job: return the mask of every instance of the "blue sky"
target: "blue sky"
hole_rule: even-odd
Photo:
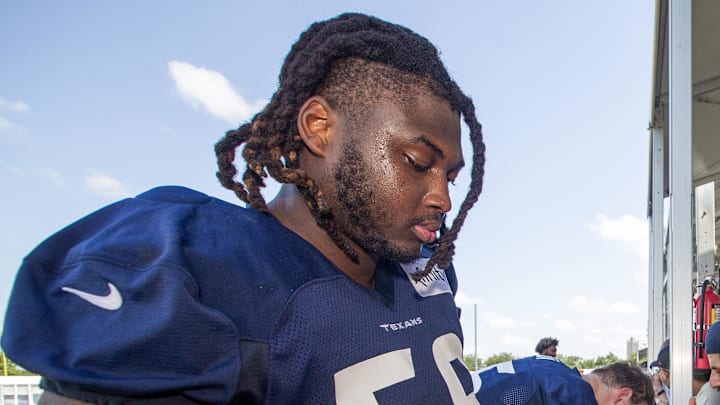
[[[462,307],[466,354],[475,352],[474,309],[477,305],[477,348],[480,358],[503,351],[529,356],[540,337],[553,336],[560,340],[559,353],[590,358],[612,352],[624,358],[627,338],[645,339],[647,318],[647,231],[646,210],[654,6],[651,0],[609,0],[604,2],[554,1],[311,1],[307,2],[191,1],[44,1],[0,2],[0,160],[0,186],[3,191],[0,213],[0,312],[4,314],[12,281],[23,256],[52,232],[109,203],[161,184],[181,184],[236,203],[235,197],[216,182],[213,145],[226,130],[237,127],[274,93],[280,66],[291,45],[310,23],[350,10],[368,13],[409,27],[429,38],[439,49],[452,76],[475,103],[488,148],[484,190],[458,239],[455,261],[460,283],[458,305]],[[452,193],[457,206],[467,190],[467,173],[463,173]],[[465,142],[466,161],[472,148]]]

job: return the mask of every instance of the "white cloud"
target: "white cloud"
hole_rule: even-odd
[[[553,320],[553,326],[557,329],[561,331],[576,331],[577,329],[574,323],[568,320],[562,319],[557,319]]]
[[[509,346],[525,347],[529,347],[533,345],[533,344],[529,339],[516,336],[512,335],[505,335],[500,339],[503,343]]]
[[[51,169],[45,169],[41,171],[41,174],[48,178],[58,187],[65,187],[66,183],[62,175],[56,171]]]
[[[638,313],[640,309],[636,306],[626,302],[617,302],[609,303],[601,298],[593,298],[593,299],[583,296],[574,296],[569,300],[568,305],[572,311],[576,312],[585,313],[621,314]]]
[[[2,116],[0,116],[0,130],[14,129],[18,126],[6,118]]]
[[[0,131],[4,131],[3,132],[12,130],[20,128],[18,125],[6,118],[1,115],[0,116]]]
[[[9,165],[5,167],[7,168],[7,169],[10,174],[15,177],[19,177],[23,175],[24,174],[22,169],[19,166],[15,165]]]
[[[47,168],[39,170],[26,170],[26,169],[16,165],[9,165],[5,167],[9,173],[14,177],[24,179],[25,182],[28,179],[32,179],[31,181],[35,182],[35,179],[40,178],[51,181],[56,186],[60,188],[66,186],[67,184],[63,176],[58,172],[52,169]]]
[[[30,112],[30,106],[24,102],[18,101],[13,101],[7,100],[1,97],[0,98],[0,108],[6,109],[15,112],[20,112],[25,113]]]
[[[470,296],[466,294],[462,291],[458,290],[455,297],[455,301],[457,306],[472,306],[476,304],[482,304],[482,302],[479,298]]]
[[[602,345],[606,343],[606,341],[603,337],[599,336],[595,333],[597,331],[590,331],[594,333],[593,335],[587,334],[583,335],[581,339],[584,342],[588,344],[598,346]]]
[[[84,177],[86,186],[92,191],[105,197],[116,198],[122,198],[129,197],[132,195],[121,181],[107,175],[100,173],[94,173]]]
[[[513,328],[517,326],[517,322],[512,319],[490,311],[485,311],[480,317],[486,324],[492,328],[499,329],[504,329]]]
[[[0,115],[0,140],[6,141],[17,142],[28,142],[30,138],[29,137],[26,130],[22,127],[18,125],[6,118]]]
[[[593,223],[589,224],[591,230],[604,239],[612,241],[619,242],[624,250],[632,251],[645,258],[648,254],[648,225],[646,220],[630,215],[625,215],[616,219],[611,219],[603,214],[597,214]]]
[[[268,101],[260,100],[250,103],[237,94],[227,79],[221,73],[175,60],[168,63],[169,73],[183,99],[196,109],[204,108],[210,114],[220,118],[232,124],[237,124],[249,119],[265,105]]]
[[[589,224],[591,230],[603,239],[619,243],[621,249],[627,251],[634,253],[640,260],[640,265],[634,268],[633,273],[636,279],[646,284],[648,277],[649,243],[649,234],[647,220],[630,215],[625,215],[616,219],[611,219],[603,214],[597,214],[593,223]]]

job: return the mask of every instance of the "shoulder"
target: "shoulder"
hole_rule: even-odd
[[[540,402],[530,402],[530,398],[537,398],[540,390],[535,380],[529,371],[528,362],[524,359],[516,359],[491,366],[479,371],[478,376],[480,387],[477,396],[481,403],[504,403],[506,398],[512,397],[522,401],[522,403],[542,403]]]
[[[701,388],[696,396],[696,401],[697,405],[707,405],[720,403],[720,391],[713,389],[707,381]]]
[[[527,374],[529,377],[537,373],[559,372],[571,372],[579,375],[576,370],[571,369],[563,363],[552,357],[538,355],[515,359],[494,365],[481,370],[479,375],[504,374]]]
[[[537,403],[550,404],[576,403],[580,399],[586,400],[588,404],[595,403],[591,387],[583,381],[578,371],[570,368],[558,360],[548,356],[531,356],[498,364],[480,371],[480,390],[478,396],[482,402],[483,398],[491,404],[494,400],[518,393],[523,393],[527,399],[543,400]]]
[[[261,214],[184,187],[166,186],[150,190],[135,197],[122,200],[102,208],[74,222],[48,238],[29,254],[28,259],[47,267],[71,263],[90,257],[113,261],[117,259],[132,268],[144,267],[162,255],[168,259],[167,251],[199,240],[224,238],[216,235],[237,235],[243,231],[250,232],[262,222],[271,220]]]
[[[213,200],[213,198],[201,192],[182,186],[159,186],[142,193],[135,197],[135,199],[149,201],[154,201],[170,203],[193,204],[202,204],[207,203]]]
[[[47,389],[69,398],[105,400],[106,396],[75,395],[68,387],[84,387],[90,391],[132,397],[152,396],[170,392],[211,403],[228,403],[234,394],[242,362],[238,347],[241,335],[259,341],[267,337],[289,297],[305,282],[337,271],[328,260],[272,217],[216,199],[189,189],[165,186],[108,206],[76,222],[45,241],[26,259],[18,273],[6,317],[6,326],[2,339],[3,348],[19,364],[44,376],[48,384],[54,381],[60,389]],[[50,397],[45,403],[78,404],[62,397]],[[212,331],[212,344],[208,344],[207,333],[187,333],[191,331]],[[198,376],[197,369],[214,371]]]
[[[594,393],[590,384],[585,381],[580,373],[577,369],[569,367],[554,357],[538,355],[532,363],[532,368],[534,377],[542,388],[550,404],[578,403],[576,401],[582,399],[582,403],[587,404],[596,404]]]

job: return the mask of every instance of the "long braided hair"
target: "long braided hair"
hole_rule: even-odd
[[[328,95],[328,102],[338,101],[344,97],[331,97],[339,89],[355,89],[355,95],[346,95],[350,98],[368,99],[366,89],[379,88],[374,79],[383,78],[383,82],[408,82],[408,78],[429,90],[461,114],[470,131],[473,155],[469,190],[451,227],[443,229],[436,248],[425,269],[416,273],[414,278],[419,279],[429,273],[435,265],[445,269],[451,263],[455,248],[454,243],[470,209],[481,194],[485,159],[481,126],[475,116],[474,105],[451,78],[440,59],[438,50],[425,38],[405,27],[362,14],[347,13],[328,20],[314,23],[300,36],[286,57],[279,76],[279,85],[268,105],[249,122],[229,131],[215,145],[218,167],[217,178],[224,187],[231,190],[243,201],[260,212],[268,213],[268,208],[260,191],[268,174],[279,182],[296,185],[317,223],[352,260],[357,261],[357,253],[336,228],[332,212],[316,182],[299,168],[299,155],[304,145],[297,129],[297,116],[303,103],[313,95]],[[241,182],[236,181],[235,150],[245,143],[242,155],[247,164]],[[369,74],[356,74],[354,67],[371,71],[372,80],[358,81],[358,77],[367,78]]]

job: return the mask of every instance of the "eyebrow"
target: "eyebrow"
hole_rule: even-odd
[[[413,139],[413,143],[421,143],[427,146],[433,150],[436,155],[443,159],[445,158],[445,154],[441,148],[436,145],[430,140],[423,135],[421,135]],[[464,167],[465,165],[464,159],[461,159],[456,165],[451,168],[451,170],[458,170]]]

